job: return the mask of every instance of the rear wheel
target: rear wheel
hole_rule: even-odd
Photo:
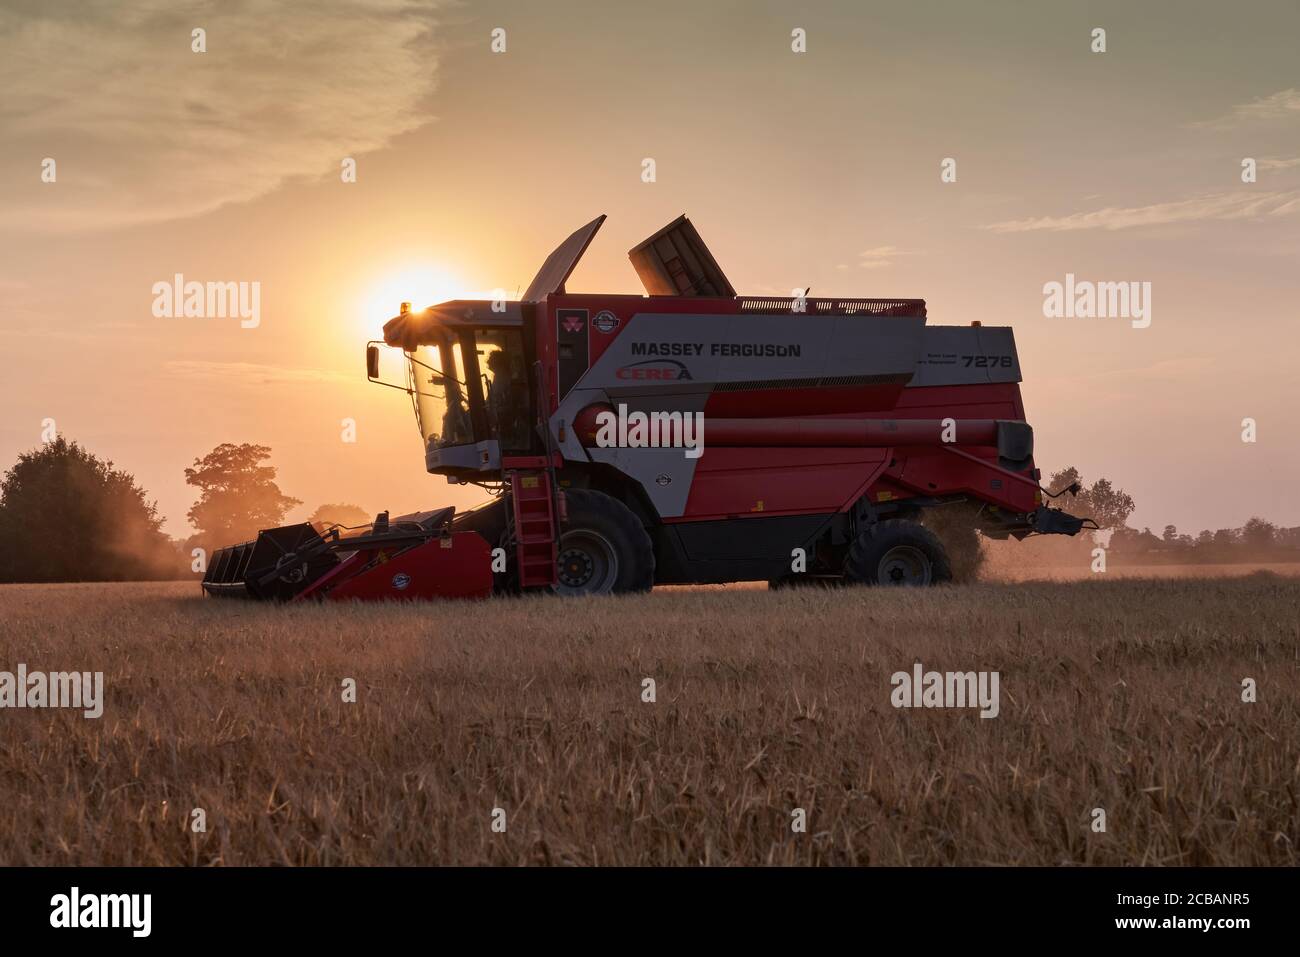
[[[633,512],[621,502],[601,492],[585,489],[565,491],[568,520],[564,523],[558,548],[556,593],[566,595],[602,594],[647,591],[653,586],[655,561],[651,539]]]
[[[845,561],[845,578],[852,582],[871,585],[921,587],[951,581],[952,573],[949,558],[937,536],[919,524],[903,520],[890,520],[877,523],[863,530],[854,542]]]

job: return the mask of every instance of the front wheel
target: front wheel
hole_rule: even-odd
[[[941,542],[933,532],[916,523],[903,520],[886,520],[863,529],[852,545],[845,562],[845,577],[850,581],[867,585],[921,587],[950,581],[952,577],[951,564]]]
[[[556,593],[564,595],[602,594],[647,591],[653,586],[655,562],[651,539],[633,512],[621,502],[601,492],[587,489],[573,489],[565,492],[567,515],[558,545]]]

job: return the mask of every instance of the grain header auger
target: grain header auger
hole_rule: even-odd
[[[655,584],[808,581],[921,585],[949,579],[950,561],[930,519],[942,514],[994,538],[1076,532],[1095,523],[1046,506],[1019,389],[1021,370],[1010,327],[928,326],[923,299],[738,297],[691,223],[683,216],[629,252],[648,296],[568,293],[565,284],[605,217],[574,231],[550,256],[519,301],[454,300],[413,312],[407,303],[367,348],[368,379],[406,392],[414,405],[427,470],[455,484],[476,484],[493,493],[489,502],[459,514],[452,507],[389,519],[385,512],[357,535],[297,525],[262,531],[256,540],[217,551],[202,584],[206,593],[282,600],[477,597],[497,591],[546,590],[569,594],[643,591]],[[383,382],[378,372],[381,346],[401,350],[405,381]],[[669,443],[647,443],[646,423],[664,425]]]

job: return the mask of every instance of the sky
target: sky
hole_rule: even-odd
[[[1296,359],[1300,351],[1300,5],[1293,2],[745,2],[402,2],[394,0],[48,2],[1,0],[0,14],[0,468],[38,444],[52,419],[58,431],[135,475],[180,538],[195,495],[182,470],[222,441],[269,445],[283,491],[304,501],[295,519],[328,502],[401,512],[472,501],[477,493],[426,474],[408,398],[365,382],[364,348],[400,304],[522,290],[555,244],[601,212],[610,217],[568,286],[576,292],[641,293],[625,251],[683,212],[690,216],[739,293],[924,297],[933,323],[1013,326],[1025,379],[1022,390],[1044,473],[1074,464],[1088,481],[1105,475],[1136,499],[1131,525],[1192,531],[1242,525],[1251,515],[1300,526]],[[1044,284],[1076,280],[1150,283],[1150,320],[1045,317]],[[259,283],[260,321],[155,316],[155,283],[185,280]],[[1244,418],[1256,421],[1257,441],[1242,442]],[[804,30],[806,52],[793,51],[793,30]],[[1244,159],[1254,159],[1255,182],[1243,182]]]

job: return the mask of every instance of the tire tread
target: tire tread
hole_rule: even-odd
[[[879,561],[889,549],[899,545],[911,545],[924,551],[932,562],[931,585],[952,581],[952,571],[950,559],[939,538],[930,530],[915,522],[899,519],[890,519],[878,522],[862,530],[851,545],[844,567],[846,580],[861,584],[881,585],[877,578]]]

